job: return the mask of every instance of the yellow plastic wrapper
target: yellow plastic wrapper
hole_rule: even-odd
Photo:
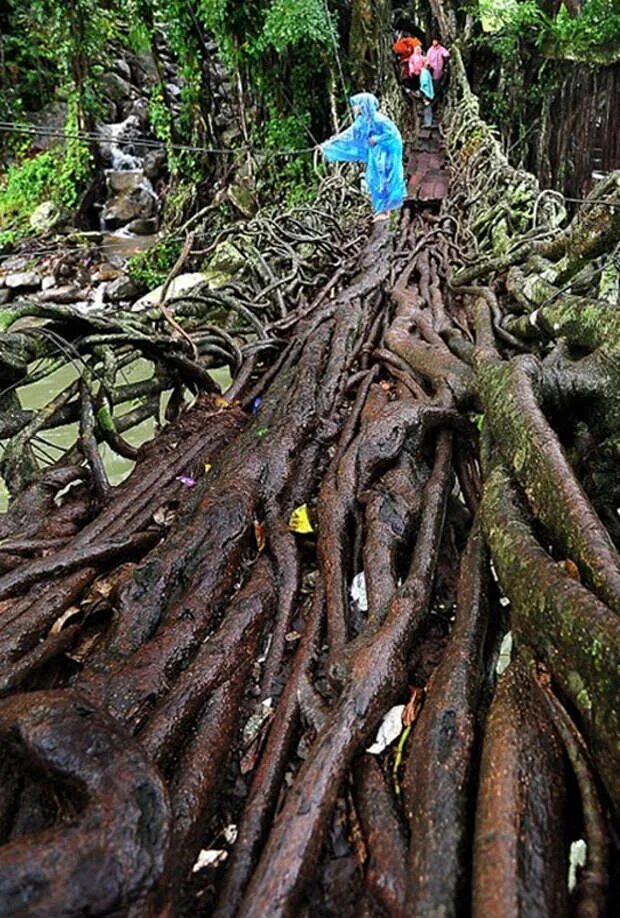
[[[205,463],[204,466],[204,470],[205,474],[208,474],[212,468],[212,464],[208,463]]]
[[[310,533],[314,531],[310,518],[307,504],[303,504],[294,510],[291,514],[289,521],[289,527],[293,532],[302,533],[300,534]]]

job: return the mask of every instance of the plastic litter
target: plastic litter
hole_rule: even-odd
[[[197,484],[196,480],[188,476],[177,476],[175,480],[180,481],[185,487],[192,488]]]
[[[403,725],[402,716],[406,706],[402,704],[393,707],[386,713],[380,725],[374,742],[366,751],[371,754],[376,755],[380,754],[399,737],[403,729]]]
[[[357,603],[360,610],[364,612],[368,610],[368,603],[365,576],[365,572],[363,571],[353,577],[350,589],[350,595],[352,600]]]
[[[223,862],[228,856],[228,852],[223,849],[204,849],[199,852],[198,857],[192,868],[192,872],[197,872],[206,867],[214,867]]]

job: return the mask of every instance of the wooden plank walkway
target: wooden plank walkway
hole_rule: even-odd
[[[420,128],[415,138],[407,145],[409,149],[407,172],[407,201],[419,201],[424,202],[441,201],[447,196],[449,185],[449,175],[439,130],[436,126],[431,128]]]

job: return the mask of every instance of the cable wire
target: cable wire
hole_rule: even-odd
[[[167,149],[203,153],[226,155],[238,155],[246,153],[253,153],[265,156],[296,156],[302,154],[311,154],[315,147],[308,147],[293,149],[282,149],[256,148],[248,146],[242,146],[234,148],[199,146],[165,142],[160,140],[145,138],[123,138],[97,131],[90,132],[84,131],[69,132],[64,130],[52,129],[24,125],[17,122],[5,121],[0,121],[0,132],[7,133],[24,134],[30,136],[39,136],[69,140],[80,140],[88,142],[111,143],[118,146],[127,145],[136,145],[152,149]]]

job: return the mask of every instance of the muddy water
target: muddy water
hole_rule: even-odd
[[[27,410],[38,410],[50,403],[60,392],[77,379],[79,372],[78,365],[67,365],[41,381],[19,388],[18,394],[22,407]],[[47,462],[39,452],[40,464],[58,459],[64,451],[75,444],[78,433],[78,423],[73,423],[42,433],[47,444],[40,444],[49,457]],[[132,470],[135,463],[116,454],[104,443],[99,447],[110,482],[115,485],[124,480]],[[122,434],[131,445],[138,447],[151,439],[155,432],[155,418],[150,418]],[[140,382],[151,378],[153,374],[153,364],[143,358],[136,361],[124,370],[122,379],[124,383]],[[211,377],[220,385],[223,392],[230,386],[231,378],[227,367],[210,372]],[[118,418],[139,405],[138,400],[123,403],[115,407],[114,415]],[[5,512],[9,497],[4,481],[0,477],[0,513]],[[164,416],[165,409],[171,393],[167,391],[160,397],[160,421]],[[0,454],[4,445],[0,441]]]
[[[119,256],[123,258],[128,258],[136,254],[146,251],[158,242],[160,238],[159,234],[139,236],[121,231],[103,233],[102,244],[108,256],[113,255]]]

